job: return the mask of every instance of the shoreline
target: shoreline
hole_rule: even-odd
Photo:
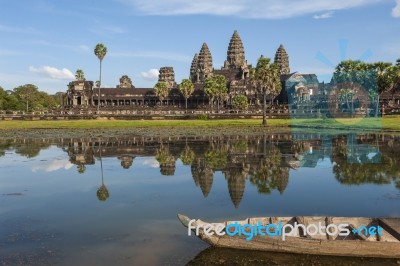
[[[201,136],[236,135],[255,135],[277,133],[307,133],[336,134],[363,133],[392,134],[396,134],[400,133],[400,116],[388,116],[381,118],[368,118],[359,123],[352,119],[299,119],[295,120],[287,119],[267,119],[267,126],[262,126],[260,119],[240,119],[218,120],[138,120],[134,121],[126,120],[85,120],[63,121],[0,121],[0,139],[32,138],[85,137],[121,137],[126,136],[151,137],[186,136],[190,137]]]

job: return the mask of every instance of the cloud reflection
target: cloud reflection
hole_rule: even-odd
[[[147,158],[142,161],[142,165],[151,167],[152,168],[158,168],[160,165],[156,159],[154,158]]]
[[[69,169],[74,166],[73,165],[73,164],[68,161],[67,159],[59,160],[55,159],[57,160],[53,160],[51,163],[45,162],[43,162],[38,165],[32,167],[32,171],[35,172],[39,171],[52,172],[62,169],[68,170]]]

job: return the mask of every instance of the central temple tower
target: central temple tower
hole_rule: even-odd
[[[245,66],[247,66],[247,63],[245,59],[245,54],[243,44],[241,39],[237,31],[235,30],[230,40],[227,52],[227,60],[225,60],[223,69],[236,69]]]

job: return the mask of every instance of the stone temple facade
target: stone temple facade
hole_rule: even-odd
[[[205,79],[214,75],[224,75],[227,81],[228,94],[223,105],[226,108],[230,108],[233,97],[237,95],[245,95],[248,99],[250,107],[259,107],[262,96],[251,83],[250,76],[250,71],[252,67],[246,60],[244,45],[237,31],[234,31],[228,45],[226,59],[222,67],[218,69],[214,69],[212,54],[207,44],[203,43],[199,52],[194,55],[190,68],[189,74],[189,78],[195,86],[195,90],[188,99],[188,104],[189,108],[204,108],[209,106],[209,99],[204,90]],[[71,108],[94,107],[100,104],[103,107],[121,108],[161,106],[160,100],[156,95],[153,88],[137,88],[133,85],[133,81],[125,74],[120,79],[120,84],[113,88],[97,88],[92,81],[73,81],[68,84],[68,89],[65,96],[66,100],[66,107]],[[175,75],[173,67],[167,66],[159,68],[159,80],[168,84],[169,94],[163,101],[162,105],[164,108],[169,106],[178,107],[184,107],[185,100],[179,90],[179,86],[175,80]],[[275,54],[274,62],[278,65],[281,76],[282,86],[282,93],[275,99],[266,99],[270,102],[279,103],[286,103],[288,99],[286,91],[286,80],[290,78],[294,73],[290,74],[289,57],[283,45],[280,45]],[[312,82],[313,88],[319,85],[315,75],[311,78],[306,79]],[[312,94],[314,90],[303,89]],[[303,88],[310,85],[303,82]],[[100,102],[99,99],[99,90],[100,92]]]

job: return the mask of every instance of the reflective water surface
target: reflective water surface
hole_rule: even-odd
[[[256,136],[225,136],[186,138],[153,138],[134,137],[126,138],[34,139],[0,140],[0,265],[110,265],[189,265],[214,264],[229,265],[230,251],[206,250],[207,245],[195,237],[189,237],[176,218],[177,212],[208,221],[236,220],[256,216],[328,215],[333,216],[400,216],[400,137],[380,134],[350,134],[334,135],[312,134],[271,134]],[[277,264],[307,265],[307,259],[323,264],[327,257],[280,255]],[[255,254],[241,252],[240,258],[250,264]],[[395,261],[363,261],[367,263],[383,262],[387,265]],[[358,264],[359,261],[343,261]]]

